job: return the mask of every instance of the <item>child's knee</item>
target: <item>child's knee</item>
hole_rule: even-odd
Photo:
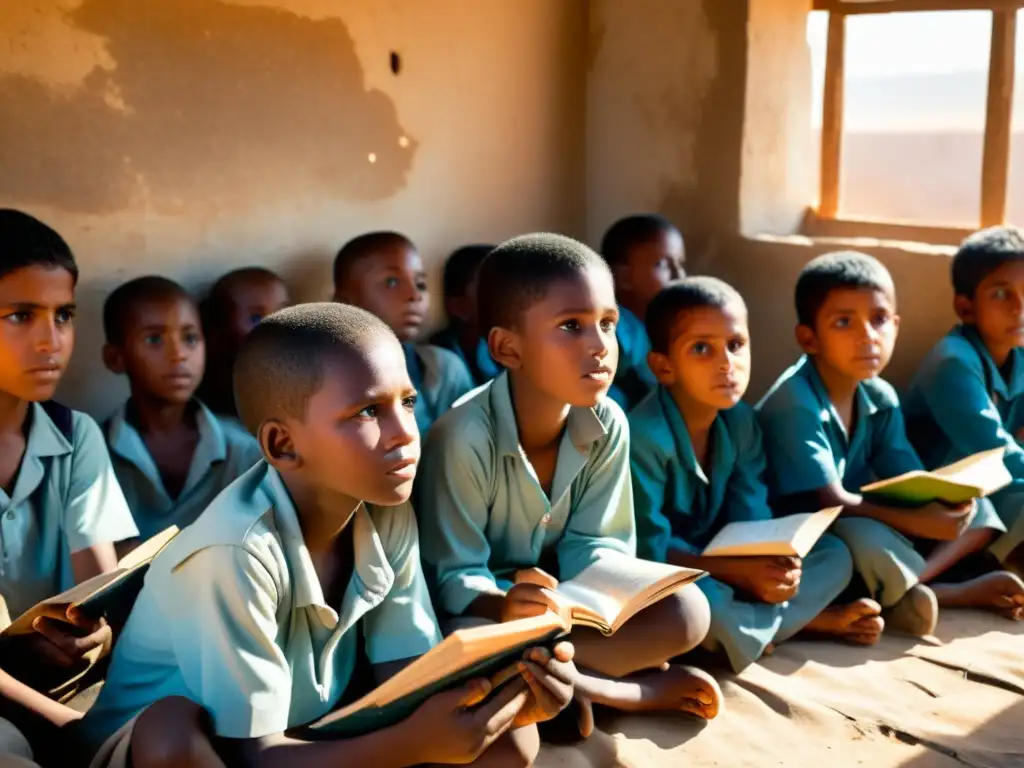
[[[805,571],[814,571],[803,575],[815,580],[822,579],[829,581],[841,582],[845,586],[852,578],[854,570],[853,556],[849,548],[843,541],[834,535],[824,534],[815,545],[812,551],[805,560]]]
[[[201,766],[209,763],[200,762],[198,744],[207,738],[206,713],[201,706],[184,697],[169,697],[158,701],[146,709],[138,718],[133,728],[131,738],[132,768],[161,768]]]
[[[534,763],[540,751],[540,739],[537,727],[532,725],[506,732],[503,736],[493,743],[478,760],[476,764],[490,768],[530,768]]]
[[[695,585],[688,585],[681,590],[663,599],[664,623],[666,636],[671,637],[674,645],[669,657],[685,654],[697,647],[704,641],[710,629],[711,621],[711,611],[707,596]]]

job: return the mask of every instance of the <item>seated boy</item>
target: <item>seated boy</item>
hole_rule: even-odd
[[[219,418],[193,396],[204,374],[205,348],[197,307],[183,287],[164,277],[148,276],[132,280],[116,288],[105,301],[103,318],[106,342],[102,352],[105,364],[114,373],[127,375],[131,398],[103,425],[117,479],[127,499],[143,542],[173,524],[182,529],[193,522],[219,492],[261,459],[258,443],[236,422]]]
[[[246,267],[226,273],[214,283],[207,297],[200,305],[207,350],[207,366],[197,395],[215,414],[237,419],[232,382],[233,363],[241,341],[263,318],[290,304],[289,291],[282,279],[272,271],[259,267]]]
[[[450,408],[457,399],[474,387],[468,368],[454,352],[427,344],[417,344],[429,305],[429,295],[421,256],[409,239],[395,232],[374,232],[357,237],[341,248],[334,262],[334,299],[360,307],[374,313],[388,325],[403,344],[409,375],[418,393],[416,404],[416,424],[424,436],[434,421]]]
[[[436,346],[448,349],[457,354],[468,369],[476,385],[482,385],[497,375],[500,370],[489,354],[486,340],[481,336],[477,314],[477,278],[480,265],[495,245],[466,245],[453,252],[445,263],[443,278],[445,312],[448,318],[448,326],[435,333],[429,341]]]
[[[624,413],[605,397],[616,367],[615,328],[618,316],[611,275],[605,263],[587,247],[561,235],[536,234],[515,238],[498,247],[481,266],[479,288],[482,328],[487,330],[490,353],[506,370],[437,422],[426,443],[422,474],[417,490],[424,560],[441,611],[462,621],[478,619],[502,621],[533,613],[546,601],[540,587],[571,579],[606,549],[635,556],[636,543],[629,469],[629,432]],[[708,634],[708,602],[694,585],[645,609],[610,638],[585,628],[571,633],[581,674],[576,689],[588,700],[626,710],[681,709],[707,719],[716,716],[721,696],[713,679],[691,668],[666,665],[669,660],[696,647]]]
[[[724,650],[737,673],[758,659],[766,648],[805,630],[864,644],[876,643],[882,627],[877,603],[865,599],[848,606],[829,607],[849,584],[853,566],[848,549],[834,536],[824,534],[806,558],[776,557],[702,557],[702,549],[729,522],[772,519],[764,480],[765,460],[761,435],[753,410],[741,401],[750,377],[750,343],[745,302],[733,288],[712,277],[687,278],[662,290],[649,305],[646,319],[651,341],[650,365],[661,385],[630,412],[631,462],[639,557],[708,571],[709,575],[697,582],[711,605],[710,639]]]
[[[115,477],[100,430],[91,418],[50,401],[72,355],[74,341],[75,289],[79,271],[68,245],[55,231],[33,217],[16,210],[0,209],[0,357],[0,509],[0,536],[4,561],[0,573],[0,602],[5,624],[38,602],[91,577],[116,568],[115,543],[135,537],[138,533]],[[83,655],[97,648],[109,648],[112,632],[101,622],[77,621],[78,627],[39,618],[36,637],[12,639],[4,645],[3,667],[20,677],[35,678],[24,662],[39,660],[62,668],[77,665]],[[25,687],[4,677],[0,697],[29,706],[11,691]]]
[[[463,705],[488,689],[486,680],[434,696],[402,723],[343,741],[302,741],[283,732],[318,719],[351,695],[350,682],[364,671],[359,659],[364,652],[379,683],[438,642],[439,633],[420,566],[415,514],[408,502],[420,450],[413,412],[415,399],[400,344],[380,320],[354,307],[321,302],[289,308],[265,319],[243,342],[236,362],[235,389],[241,419],[257,436],[265,458],[222,493],[193,525],[183,531],[155,559],[116,647],[104,689],[80,725],[93,746],[107,741],[93,765],[111,765],[130,748],[132,754],[152,754],[162,731],[155,725],[169,706],[203,708],[210,717],[213,739],[194,748],[207,759],[195,759],[192,744],[169,745],[190,757],[167,758],[165,765],[212,764],[209,746],[228,764],[401,766],[435,763],[530,764],[539,747],[534,722],[554,715],[572,696],[571,645],[554,649],[559,660],[524,661],[527,672],[473,712]]]
[[[649,303],[662,288],[685,275],[685,247],[680,231],[669,221],[658,214],[632,215],[619,220],[606,233],[601,244],[601,252],[612,271],[620,314],[616,335],[619,347],[619,365],[609,394],[627,412],[658,384],[647,363],[649,344],[643,320]]]
[[[1020,445],[1024,424],[1024,233],[1013,227],[999,227],[978,232],[964,242],[952,261],[952,280],[955,294],[954,309],[961,322],[942,339],[924,360],[908,391],[904,406],[909,436],[926,466],[933,469],[989,448],[1005,447],[1004,462],[1014,479],[1010,486],[980,503],[985,506],[993,504],[1000,520],[990,519],[988,526],[974,528],[958,540],[959,549],[937,566],[950,569],[958,559],[987,548],[994,557],[988,564],[981,556],[983,573],[956,585],[935,586],[936,592],[950,604],[982,606],[1019,620],[1024,612],[1024,583],[1015,575],[997,568],[999,562],[1019,568],[1024,538],[1024,450]]]
[[[814,258],[802,270],[796,286],[797,340],[806,355],[781,376],[758,406],[768,463],[769,490],[776,510],[784,513],[836,506],[845,508],[831,528],[852,551],[855,570],[863,579],[870,597],[879,600],[887,627],[918,636],[933,633],[939,612],[935,594],[922,583],[927,573],[926,562],[911,539],[953,541],[968,525],[987,525],[984,514],[974,515],[973,501],[954,509],[937,502],[914,509],[891,507],[864,498],[857,492],[864,484],[922,468],[907,438],[897,393],[880,375],[891,358],[899,326],[894,285],[888,271],[875,258],[854,252],[838,252]]]

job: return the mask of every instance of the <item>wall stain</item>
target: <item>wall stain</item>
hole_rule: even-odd
[[[384,93],[364,88],[363,72],[346,26],[338,19],[314,20],[273,8],[237,6],[215,0],[87,0],[66,15],[74,27],[103,37],[116,68],[95,67],[76,88],[54,88],[41,81],[20,74],[0,74],[0,197],[26,205],[50,206],[76,213],[104,214],[138,206],[162,214],[244,208],[296,195],[316,194],[355,202],[388,198],[404,187],[418,143],[400,126],[394,105]],[[60,56],[61,51],[39,50],[38,56]]]

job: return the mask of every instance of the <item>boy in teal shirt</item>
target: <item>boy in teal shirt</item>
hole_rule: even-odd
[[[334,262],[334,299],[366,309],[381,318],[403,343],[409,375],[419,395],[416,405],[416,421],[421,434],[425,435],[435,420],[448,410],[457,399],[473,388],[473,381],[466,366],[454,352],[429,344],[417,343],[429,305],[429,293],[421,256],[413,243],[403,235],[393,232],[373,232],[355,238],[341,248]]]
[[[956,585],[945,586],[949,601],[989,608],[1016,620],[1024,617],[1024,582],[1016,575],[999,569],[998,562],[1020,569],[1020,544],[1024,538],[1024,450],[1020,445],[1024,424],[1024,233],[1014,227],[998,227],[980,231],[965,240],[952,261],[954,308],[961,322],[925,356],[903,403],[910,437],[927,468],[938,467],[987,449],[1004,447],[1004,462],[1013,478],[1011,485],[979,503],[999,513],[987,526],[970,530],[958,554],[961,558],[988,548],[994,561],[976,558],[975,570],[987,571]],[[951,557],[943,566],[953,568],[957,560]]]
[[[826,533],[806,557],[702,557],[702,549],[730,522],[772,519],[764,480],[765,458],[760,431],[752,408],[741,402],[750,378],[750,348],[746,306],[737,291],[718,279],[690,277],[664,289],[651,303],[646,317],[651,343],[650,366],[661,384],[630,413],[632,475],[638,535],[638,555],[647,559],[705,570],[710,576],[697,582],[711,605],[711,639],[724,650],[737,673],[757,660],[767,647],[806,630],[865,644],[876,643],[882,627],[878,603],[864,599],[847,606],[829,607],[848,585],[853,571],[850,553],[840,540]]]
[[[487,329],[490,354],[507,370],[439,420],[426,443],[422,476],[417,490],[424,559],[438,605],[447,616],[497,621],[533,614],[547,603],[541,588],[572,578],[607,550],[635,556],[636,542],[629,468],[629,426],[619,406],[605,397],[616,366],[615,328],[618,315],[611,276],[604,261],[584,245],[563,236],[540,234],[515,238],[498,247],[482,264],[478,286],[482,327]],[[666,663],[704,641],[709,621],[707,601],[693,585],[639,613],[610,638],[582,628],[571,633],[582,673],[576,687],[586,699],[625,710],[680,709],[708,719],[717,713],[721,696],[713,680],[697,670]]]
[[[658,384],[648,365],[647,358],[649,350],[648,338],[643,319],[649,303],[662,288],[685,275],[685,247],[680,231],[669,221],[656,213],[624,217],[610,227],[602,239],[601,253],[612,271],[620,314],[616,332],[619,354],[618,368],[609,395],[627,412]]]
[[[925,558],[914,545],[918,539],[954,542],[969,524],[985,524],[972,502],[953,509],[936,502],[917,509],[897,508],[872,502],[859,494],[860,487],[874,480],[893,477],[923,466],[907,439],[896,390],[879,377],[891,358],[899,326],[893,282],[888,272],[875,258],[854,252],[838,252],[812,259],[801,272],[796,288],[797,340],[806,356],[782,375],[757,407],[765,440],[770,494],[777,511],[798,511],[835,506],[845,508],[831,528],[851,549],[856,570],[866,584],[870,596],[880,602],[887,627],[920,636],[933,633],[939,615],[936,594],[922,582],[929,581]]]
[[[411,766],[427,763],[531,764],[539,747],[534,724],[565,707],[572,695],[571,645],[555,649],[556,660],[534,648],[522,663],[526,674],[470,713],[465,702],[488,690],[486,680],[433,696],[405,721],[372,733],[335,742],[293,740],[283,732],[322,717],[348,695],[360,657],[358,633],[377,682],[382,682],[438,642],[440,636],[420,566],[416,519],[409,502],[419,451],[412,389],[400,344],[386,326],[367,312],[340,304],[307,304],[268,316],[243,342],[236,362],[235,387],[240,416],[257,437],[266,458],[221,493],[206,513],[168,545],[154,561],[115,651],[103,691],[80,725],[94,746],[104,743],[94,766],[118,765],[130,744],[132,755],[151,754],[162,735],[158,723],[168,706],[202,708],[211,717],[212,740],[198,744],[208,759],[193,760],[194,742],[171,742],[163,765],[219,765],[210,747],[227,763],[266,765],[331,764]]]
[[[448,322],[447,326],[433,335],[430,340],[433,345],[451,350],[459,357],[469,370],[476,386],[482,385],[496,376],[501,371],[488,352],[486,339],[482,337],[479,328],[476,285],[480,265],[495,246],[487,244],[464,246],[453,252],[446,261],[443,276],[444,304]]]
[[[79,272],[70,248],[57,232],[33,217],[16,210],[0,209],[0,546],[3,555],[0,570],[0,624],[5,625],[38,602],[87,579],[116,568],[115,544],[138,534],[115,477],[100,430],[90,417],[51,401],[71,356],[75,338],[75,290]],[[19,677],[27,674],[24,651],[32,661],[43,660],[50,667],[71,667],[97,648],[110,648],[111,630],[103,623],[76,619],[77,628],[51,619],[37,619],[37,635],[7,641],[4,662]],[[2,675],[0,695],[56,725],[68,721],[60,707]]]
[[[106,421],[104,429],[118,481],[128,501],[142,542],[174,524],[179,529],[191,524],[223,489],[261,459],[258,442],[236,422],[219,418],[194,396],[204,374],[205,348],[197,307],[183,287],[161,276],[139,277],[115,289],[105,301],[103,318],[106,339],[102,354],[109,370],[127,376],[131,393],[129,400]]]

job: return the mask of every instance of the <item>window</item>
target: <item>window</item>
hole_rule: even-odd
[[[953,243],[962,231],[1015,219],[1024,224],[1024,136],[1020,145],[1020,172],[1011,172],[1011,144],[1017,144],[1015,129],[1024,130],[1024,114],[1013,117],[1015,67],[1024,57],[1017,57],[1016,20],[1024,0],[816,0],[808,28],[816,92],[815,114],[820,114],[820,185],[816,219],[819,224],[847,220],[888,221],[890,231],[905,223],[950,230]]]

